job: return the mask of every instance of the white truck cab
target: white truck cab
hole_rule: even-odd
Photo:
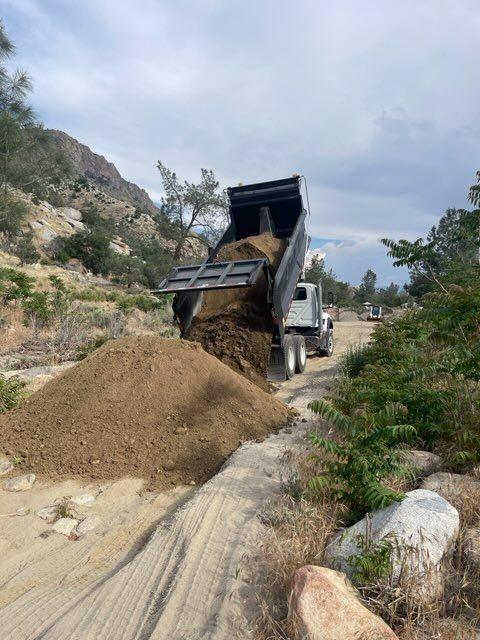
[[[333,320],[323,306],[321,286],[310,283],[300,282],[296,287],[286,322],[286,331],[291,333],[300,334],[305,338],[307,352],[317,352],[329,356],[333,354],[334,345],[333,336]],[[323,326],[319,327],[320,318]]]

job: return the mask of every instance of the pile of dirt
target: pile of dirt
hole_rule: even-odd
[[[261,273],[254,286],[242,289],[230,289],[205,292],[201,311],[193,320],[188,339],[200,342],[204,349],[241,374],[265,389],[269,388],[266,378],[273,327],[271,315],[267,306],[267,280]],[[252,236],[224,246],[216,257],[215,262],[267,257],[274,274],[285,250],[285,241],[265,233],[258,236]]]
[[[216,473],[228,455],[236,449],[241,441],[262,439],[289,421],[289,409],[206,352],[197,344],[190,341],[144,336],[124,338],[107,343],[84,360],[44,386],[17,409],[0,416],[0,453],[24,456],[20,469],[52,477],[78,476],[99,479],[129,476],[146,478],[148,487],[165,487],[176,484],[205,481]]]

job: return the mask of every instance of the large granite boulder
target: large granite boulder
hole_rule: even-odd
[[[443,582],[444,561],[452,551],[459,532],[459,515],[455,508],[439,495],[431,491],[419,489],[407,493],[403,502],[395,502],[385,509],[374,512],[337,535],[326,548],[327,564],[351,577],[354,573],[351,558],[362,554],[368,539],[371,549],[375,549],[375,543],[386,539],[391,541],[392,547],[390,560],[391,564],[390,572],[393,584],[407,579],[418,586],[419,601],[426,602],[435,600],[441,591]]]

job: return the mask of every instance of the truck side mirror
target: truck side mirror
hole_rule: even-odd
[[[331,291],[329,291],[327,295],[328,305],[329,307],[333,307],[334,305],[334,299],[333,292]]]

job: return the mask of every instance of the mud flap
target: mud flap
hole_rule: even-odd
[[[279,346],[271,346],[270,357],[267,373],[267,380],[271,382],[284,382],[286,379],[286,368],[284,352],[283,348]]]

